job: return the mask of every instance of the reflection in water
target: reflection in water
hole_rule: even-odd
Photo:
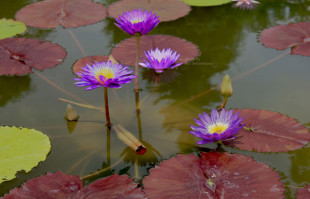
[[[21,99],[22,98],[27,94],[29,94],[31,90],[30,83],[31,85],[31,79],[29,75],[25,76],[0,76],[0,107],[4,107],[9,101],[14,102]]]
[[[296,183],[298,184],[303,183],[310,183],[310,149],[308,146],[307,148],[303,148],[303,150],[299,150],[292,152],[291,161],[292,161],[291,166],[291,172],[292,180]]]

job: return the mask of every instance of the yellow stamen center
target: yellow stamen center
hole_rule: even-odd
[[[140,18],[131,20],[131,23],[134,24],[145,21],[142,19],[138,19]]]
[[[114,71],[113,71],[109,68],[103,68],[99,70],[96,72],[96,79],[101,82],[100,78],[99,78],[100,76],[104,76],[106,80],[107,79],[112,79],[114,76]]]
[[[217,124],[210,125],[208,128],[208,132],[212,134],[217,133],[219,134],[223,132],[228,128],[228,124],[222,123],[215,123]]]

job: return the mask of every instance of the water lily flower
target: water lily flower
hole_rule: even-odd
[[[233,0],[231,1],[236,2],[233,7],[238,7],[242,9],[253,9],[257,3],[258,5],[259,3],[260,2],[253,0]]]
[[[203,112],[205,113],[199,115],[200,120],[196,119],[194,119],[198,127],[191,125],[191,128],[193,131],[188,132],[198,137],[203,139],[199,141],[198,140],[197,144],[204,144],[213,142],[222,141],[233,139],[234,139],[234,135],[245,125],[241,125],[243,118],[239,118],[239,113],[237,113],[233,114],[233,110],[227,111],[224,109],[219,113],[217,110],[213,109],[210,117],[207,113]]]
[[[162,49],[162,51],[161,51],[157,48],[154,50],[150,50],[146,52],[144,52],[147,59],[147,60],[143,58],[144,62],[140,63],[139,64],[143,67],[154,69],[156,73],[161,73],[166,69],[171,69],[179,66],[183,63],[176,63],[180,56],[176,51],[172,51],[169,47],[169,49]]]
[[[114,19],[118,22],[114,24],[129,34],[132,35],[138,34],[143,35],[147,34],[149,32],[157,26],[160,21],[158,17],[155,12],[153,15],[151,10],[150,12],[146,10],[143,12],[140,8],[137,10],[133,9],[132,11],[123,12],[123,14],[118,16],[119,17]]]
[[[122,83],[123,84],[130,83],[136,76],[131,74],[134,72],[128,70],[128,66],[124,66],[120,64],[114,64],[113,65],[111,61],[106,62],[101,62],[95,63],[91,65],[87,64],[86,66],[82,68],[81,72],[77,73],[76,74],[80,77],[78,78],[74,78],[77,82],[74,83],[79,87],[88,86],[85,90],[91,90],[102,86],[105,87],[116,88],[120,88]]]

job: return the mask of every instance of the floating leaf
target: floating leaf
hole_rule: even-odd
[[[66,56],[66,51],[60,46],[56,44],[35,39],[17,38],[9,38],[7,39],[0,40],[0,75],[24,75],[32,72],[32,68],[36,69],[41,70],[54,67],[58,64],[61,63]]]
[[[183,39],[176,37],[165,35],[143,35],[140,39],[140,56],[146,59],[144,52],[151,49],[159,48],[160,50],[164,48],[166,49],[170,48],[174,51],[176,51],[181,54],[179,60],[175,63],[186,63],[192,60],[199,55],[199,51],[197,46]],[[114,58],[124,64],[133,66],[135,65],[136,49],[136,37],[130,37],[132,38],[125,39],[114,48],[113,48],[111,53]]]
[[[284,189],[280,181],[280,176],[271,168],[265,164],[256,162],[250,157],[238,154],[234,154],[213,152],[202,153],[200,161],[194,154],[186,155],[178,155],[168,160],[163,161],[157,166],[149,171],[150,175],[145,177],[143,181],[144,188],[147,198],[158,199],[167,198],[171,199],[188,198],[213,199],[222,198],[228,199],[255,198],[284,198]]]
[[[230,0],[180,0],[183,1],[187,4],[193,6],[214,6],[221,5],[223,4],[233,2]]]
[[[310,186],[309,184],[304,188],[299,188],[297,191],[296,199],[305,199],[310,198]]]
[[[49,138],[44,134],[36,130],[32,129],[13,127],[2,126],[0,129],[0,183],[16,178],[15,177],[16,172],[23,170],[26,172],[28,172],[41,161],[45,161],[46,157],[50,150],[51,146]]]
[[[310,56],[310,22],[301,22],[297,23],[293,23],[286,25],[280,25],[263,30],[261,34],[260,35],[260,43],[261,43],[265,46],[270,48],[274,48],[278,50],[283,50],[292,47],[291,54],[297,54],[306,56]]]
[[[143,198],[144,194],[140,188],[137,188],[137,184],[133,183],[133,179],[129,179],[127,175],[120,175],[115,174],[97,181],[84,188],[83,189],[83,184],[79,177],[75,175],[67,175],[63,173],[59,171],[55,173],[48,173],[47,175],[32,179],[28,181],[19,188],[12,189],[8,194],[3,197],[3,199],[18,198],[49,199],[76,198],[74,199],[91,199],[98,198],[102,199],[121,198],[132,199]]]
[[[19,20],[30,26],[41,28],[54,28],[61,24],[64,28],[70,27],[75,27],[82,26],[98,22],[106,17],[106,9],[102,4],[95,3],[90,0],[52,0],[45,0],[39,2],[28,5],[23,8],[17,12],[16,17]]]
[[[82,67],[85,67],[86,65],[87,64],[92,65],[93,63],[104,62],[102,61],[107,62],[109,60],[109,56],[88,56],[90,57],[85,57],[81,59],[80,59],[74,63],[73,67],[73,71],[75,74],[80,72]]]
[[[236,138],[232,140],[223,142],[225,144],[232,147],[236,147],[243,150],[263,152],[278,152],[295,150],[300,148],[306,145],[310,140],[310,134],[307,128],[300,123],[296,122],[295,118],[290,118],[277,112],[273,112],[264,110],[244,109],[236,109],[235,112],[239,111],[239,116],[244,118],[242,124],[245,124],[245,127],[238,132],[235,136]]]
[[[0,31],[1,29],[0,35],[0,39],[8,38],[13,36],[17,34],[19,34],[25,32],[27,28],[25,24],[19,21],[17,21],[10,19],[0,19]]]
[[[108,8],[108,12],[111,17],[117,18],[118,16],[123,14],[123,12],[130,11],[134,9],[138,9],[141,8],[142,10],[146,10],[154,12],[159,16],[160,21],[171,21],[177,19],[186,15],[190,12],[191,8],[183,2],[178,0],[122,0],[113,4]]]

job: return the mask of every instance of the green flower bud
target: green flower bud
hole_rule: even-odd
[[[225,97],[231,97],[233,93],[233,89],[232,87],[231,80],[228,74],[226,75],[225,75],[222,81],[221,88],[221,94]]]

